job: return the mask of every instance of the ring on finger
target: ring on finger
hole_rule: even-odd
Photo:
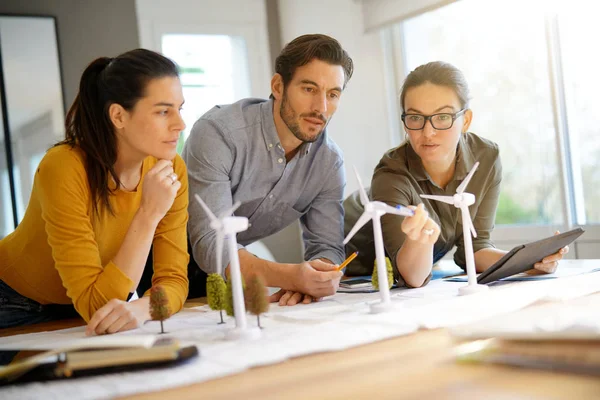
[[[171,179],[173,185],[177,180],[177,175],[174,173],[172,173],[167,176]]]
[[[434,229],[423,229],[422,231],[424,234],[429,236],[433,235],[434,231]]]

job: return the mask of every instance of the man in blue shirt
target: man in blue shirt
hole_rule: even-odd
[[[186,143],[182,154],[188,169],[190,196],[199,194],[215,215],[219,215],[238,201],[242,203],[234,215],[249,218],[249,229],[237,235],[241,271],[244,276],[254,273],[261,275],[269,286],[283,288],[270,299],[284,305],[306,303],[335,293],[342,273],[334,269],[344,260],[343,231],[344,212],[342,204],[345,181],[342,152],[326,133],[326,127],[337,108],[343,91],[353,72],[352,60],[335,39],[324,35],[304,35],[290,42],[276,59],[275,74],[271,81],[272,94],[270,100],[244,99],[230,105],[214,107],[196,122]],[[244,246],[277,232],[299,219],[302,227],[306,261],[298,264],[277,263],[261,259],[248,252]],[[188,231],[192,258],[204,273],[217,272],[216,233],[210,228],[210,221],[195,199],[190,198]],[[190,296],[201,294],[204,288],[195,287],[205,283],[195,276],[202,273],[192,265],[190,272]],[[223,267],[228,268],[230,257],[224,245]]]

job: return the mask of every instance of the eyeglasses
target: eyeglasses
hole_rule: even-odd
[[[454,113],[439,113],[427,116],[418,114],[409,114],[403,113],[401,118],[406,128],[410,130],[420,130],[424,128],[428,119],[435,130],[446,130],[451,128],[455,120],[467,110],[466,108]]]

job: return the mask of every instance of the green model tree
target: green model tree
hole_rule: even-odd
[[[260,322],[260,314],[267,312],[269,308],[269,301],[268,301],[266,285],[263,278],[256,274],[251,276],[248,282],[247,287],[244,293],[246,307],[249,312],[257,317],[257,323],[259,328],[262,329]]]
[[[156,285],[151,288],[150,295],[150,313],[152,320],[160,321],[161,329],[161,335],[164,331],[163,321],[169,318],[171,313],[168,304],[168,300],[165,289],[160,285]]]
[[[394,280],[393,273],[393,268],[390,260],[387,256],[385,259],[388,279],[388,284],[389,288],[391,288],[393,284]],[[379,283],[378,276],[377,261],[375,260],[373,273],[372,276],[372,283],[373,287],[377,290],[379,290]]]
[[[221,275],[219,274],[213,273],[208,275],[206,287],[207,291],[207,298],[209,306],[212,310],[217,310],[220,312],[220,316],[221,320],[218,324],[224,324],[223,316],[222,312],[226,307],[226,285]]]
[[[228,316],[234,316],[234,306],[232,290],[232,281],[230,277],[227,281],[226,287],[225,302],[225,306],[224,308]],[[245,293],[246,287],[246,286],[245,282],[242,276],[242,288]]]

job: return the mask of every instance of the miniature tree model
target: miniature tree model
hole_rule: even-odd
[[[216,273],[208,274],[207,281],[207,298],[209,306],[212,310],[217,310],[220,312],[220,316],[221,320],[218,324],[225,324],[222,313],[226,306],[226,285],[221,275]]]
[[[156,320],[160,321],[161,329],[161,334],[164,333],[163,321],[170,317],[170,310],[168,304],[168,299],[166,293],[164,289],[161,285],[156,285],[151,288],[150,299],[150,313],[152,320]]]
[[[393,285],[393,268],[390,260],[387,256],[385,259],[386,265],[388,288],[391,288]],[[372,276],[372,283],[373,287],[377,290],[379,290],[379,282],[378,275],[377,260],[375,260],[374,264],[374,268]]]
[[[269,308],[269,302],[267,297],[266,286],[264,280],[261,276],[254,274],[249,280],[244,293],[245,293],[246,308],[251,314],[256,315],[258,327],[262,329],[260,322],[260,314],[267,312]]]

